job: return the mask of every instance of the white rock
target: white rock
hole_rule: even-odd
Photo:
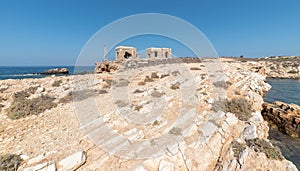
[[[159,169],[157,170],[162,171],[174,171],[174,164],[170,162],[163,160],[162,160],[159,165]]]
[[[33,165],[34,164],[39,163],[43,160],[44,160],[51,155],[57,153],[57,151],[51,151],[46,153],[45,153],[33,158],[29,160],[28,160],[27,164],[29,165]]]
[[[49,165],[38,171],[56,171],[56,167],[55,163],[53,163]]]
[[[46,90],[42,87],[38,87],[36,91],[36,94],[39,94],[45,91]]]
[[[42,154],[40,155],[29,160],[28,160],[27,164],[30,165],[34,165],[32,164],[38,163],[45,159],[45,154]]]
[[[228,123],[228,125],[235,125],[238,121],[237,117],[236,117],[232,114],[230,113],[228,113],[226,114],[227,118],[225,120],[226,123]]]
[[[21,155],[19,156],[23,159],[21,160],[28,160],[30,157],[26,155]]]
[[[250,125],[248,126],[244,129],[243,134],[246,140],[257,138],[256,127],[255,125]]]
[[[57,170],[61,171],[74,170],[78,168],[86,162],[86,153],[84,151],[80,151],[80,152],[75,153],[62,160],[58,163],[58,167],[59,169]]]
[[[206,122],[204,126],[203,126],[201,130],[203,134],[203,136],[205,136],[207,138],[211,137],[214,132],[216,131],[217,127],[214,123],[207,121],[209,122]]]
[[[138,167],[133,170],[135,171],[148,171],[142,166],[138,166]]]
[[[32,167],[26,168],[25,167],[24,171],[56,171],[56,167],[54,162],[44,162],[46,163],[42,163]]]

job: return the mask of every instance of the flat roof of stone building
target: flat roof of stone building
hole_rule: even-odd
[[[114,49],[135,49],[135,47],[125,46],[119,46]]]

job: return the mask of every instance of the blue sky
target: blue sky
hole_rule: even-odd
[[[126,1],[122,0],[60,0],[0,0],[0,65],[74,65],[81,50],[89,39],[100,29],[106,25],[118,19],[131,15],[142,13],[161,13],[175,16],[183,19],[192,24],[202,31],[217,51],[220,56],[238,56],[242,54],[246,57],[257,57],[275,55],[300,55],[300,0],[250,0],[208,0],[204,1],[198,0],[189,1],[175,0],[130,0]],[[142,51],[146,47],[170,44],[177,56],[190,56],[189,52],[179,43],[158,36],[148,37],[150,36],[131,38],[123,43],[127,45],[133,45],[137,47],[138,51]],[[101,44],[98,49],[104,49]]]

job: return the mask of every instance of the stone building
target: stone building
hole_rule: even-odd
[[[131,59],[139,59],[139,57],[136,53],[136,49],[135,47],[123,46],[119,46],[115,48],[116,54],[116,61],[119,62],[126,61],[124,60]]]
[[[157,48],[151,47],[153,48],[147,48],[146,51],[146,58],[149,59],[171,59],[172,57],[172,52],[171,48]]]

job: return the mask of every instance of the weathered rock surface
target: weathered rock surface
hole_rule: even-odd
[[[292,137],[300,138],[300,106],[299,106],[295,104],[289,104],[277,101],[273,103],[275,104],[263,103],[263,107],[262,114],[265,119],[271,124],[276,127],[282,132],[291,136]]]
[[[103,73],[94,75],[84,75],[53,77],[39,79],[7,80],[1,81],[1,86],[8,86],[0,95],[6,100],[2,102],[4,106],[0,114],[0,154],[13,153],[26,155],[31,158],[23,162],[22,168],[30,168],[45,163],[51,164],[55,163],[58,171],[64,161],[77,161],[74,168],[79,162],[81,166],[76,170],[194,170],[297,170],[293,164],[281,157],[280,153],[268,142],[268,126],[260,113],[263,101],[262,95],[271,88],[265,81],[266,77],[261,71],[251,71],[241,62],[224,62],[220,68],[208,74],[208,66],[215,66],[213,59],[205,60],[194,59],[190,61],[188,60],[183,63],[167,63],[175,61],[155,61],[144,64],[131,65],[131,71],[137,70],[136,74],[128,73],[126,69],[120,68],[120,77],[116,74]],[[43,95],[50,95],[58,105],[37,115],[32,115],[16,120],[9,119],[6,115],[6,110],[12,103],[14,93],[24,90],[32,92],[26,94],[26,100]],[[146,156],[157,149],[159,156],[142,158],[134,157],[125,158],[120,155],[123,149],[126,155],[141,155]],[[147,141],[136,151],[131,145],[141,141]],[[157,139],[165,140],[162,147],[154,148],[158,144]],[[41,154],[46,154],[36,158],[36,163],[27,164],[31,159]],[[67,156],[77,154],[76,160],[69,160]],[[109,128],[116,133],[112,137],[110,132],[102,128]],[[240,112],[236,104],[240,105],[247,114]],[[117,99],[124,94],[128,94],[128,99]],[[225,97],[230,103],[223,102],[220,97]],[[57,86],[53,86],[53,81],[61,81]],[[171,88],[174,83],[178,83],[175,89]],[[174,141],[168,139],[163,137],[173,137]],[[86,158],[84,157],[82,151],[86,151]],[[243,99],[241,103],[237,103],[238,99]],[[189,90],[196,90],[191,95]],[[194,79],[187,79],[189,75]],[[128,78],[121,75],[127,74]],[[80,110],[84,115],[79,115]],[[126,141],[120,141],[122,137]],[[144,148],[146,144],[150,148]],[[30,87],[37,87],[32,90]],[[48,155],[52,151],[57,151]]]
[[[75,170],[85,163],[86,161],[86,152],[83,151],[75,153],[60,161],[58,164],[59,169],[57,169],[63,171],[68,170]]]
[[[109,61],[111,62],[97,62],[96,65],[94,72],[97,73],[111,72],[112,73],[117,70],[119,69],[119,64],[115,62]]]
[[[224,61],[231,62],[238,62],[243,63],[243,66],[252,71],[258,71],[263,74],[266,74],[268,78],[272,78],[293,79],[300,79],[300,56],[295,56],[297,57],[286,57],[266,58],[257,59],[245,58],[241,59],[237,58],[225,58],[221,59]]]
[[[69,70],[66,68],[52,68],[54,69],[50,69],[43,72],[41,73],[44,74],[48,75],[55,74],[69,74]]]

